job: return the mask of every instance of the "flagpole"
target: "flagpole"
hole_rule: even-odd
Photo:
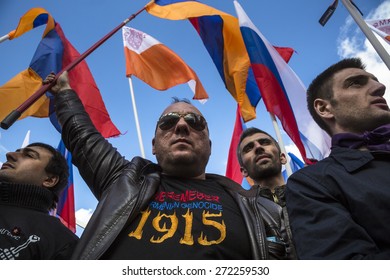
[[[30,130],[27,131],[29,132],[27,132],[23,142],[21,146],[21,148],[23,148],[30,144]]]
[[[351,2],[351,0],[341,0],[345,7],[346,7],[350,14],[353,18],[372,45],[376,51],[388,68],[390,71],[390,57],[383,46],[375,36],[371,30],[364,21],[362,17],[355,7]]]
[[[7,34],[1,37],[0,38],[0,43],[1,43],[9,39],[9,35]]]
[[[54,86],[59,76],[65,71],[70,71],[106,41],[120,29],[139,14],[146,9],[146,5],[144,7],[126,19],[86,51],[57,73],[55,78],[50,84],[46,84],[42,86],[32,95],[24,102],[20,106],[14,110],[1,121],[1,128],[8,129],[22,114],[25,111],[43,95],[47,91]]]
[[[137,110],[135,100],[134,92],[132,82],[132,78],[130,77],[127,79],[129,80],[129,84],[131,96],[133,109],[136,126],[138,137],[140,147],[141,155],[144,158],[146,158],[145,155],[143,144],[140,127],[139,123]]]
[[[280,131],[277,121],[274,114],[270,113],[269,113],[271,118],[274,129],[276,134],[281,151],[281,152],[285,154],[287,162],[285,165],[287,176],[288,177],[293,173],[290,165],[290,161],[288,157],[289,157],[287,153],[286,152],[285,148]]]

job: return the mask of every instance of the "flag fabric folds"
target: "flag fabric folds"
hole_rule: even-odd
[[[48,32],[54,28],[55,22],[51,15],[43,8],[33,8],[28,11],[21,17],[18,25],[16,29],[9,32],[8,35],[8,39],[11,40],[18,37],[31,30],[39,26],[46,24],[46,27],[42,37],[46,36]]]
[[[246,127],[242,119],[239,108],[239,104],[238,106],[237,104],[236,119],[232,136],[229,150],[227,163],[226,174],[227,177],[240,184],[242,183],[243,178],[242,174],[240,170],[240,165],[237,156],[237,149],[239,142],[240,137],[242,133],[246,128]]]
[[[76,58],[80,55],[77,51],[66,38],[59,24],[51,25],[51,20],[47,20],[47,24],[46,29],[51,28],[44,36],[37,48],[28,68],[15,76],[0,88],[0,118],[2,119],[9,114],[12,109],[19,106],[42,86],[42,82],[52,70],[57,73]],[[78,94],[86,110],[96,127],[105,138],[109,137],[118,136],[120,133],[111,120],[108,114],[96,84],[86,62],[82,60],[69,74],[70,84]],[[70,175],[68,187],[60,196],[56,211],[62,222],[75,233],[76,228],[75,223],[74,191],[71,158],[71,153],[65,152],[65,148],[61,142],[58,149],[65,153],[68,162]],[[46,93],[23,113],[20,119],[30,116],[41,117],[48,117],[59,132],[60,128],[56,119],[52,102],[51,101],[53,97],[50,93]],[[15,33],[19,36],[24,33]],[[52,18],[48,13],[48,19]],[[26,26],[24,30],[28,31]]]
[[[200,36],[216,67],[227,89],[240,106],[241,113],[245,122],[253,119],[257,116],[255,109],[261,98],[260,92],[256,85],[253,74],[250,67],[249,58],[239,30],[238,20],[233,16],[196,1],[186,0],[156,0],[151,2],[146,6],[146,10],[153,15],[162,18],[174,20],[178,20],[189,19],[192,24]]]
[[[366,20],[367,25],[376,33],[381,37],[389,44],[390,44],[390,19],[380,19],[376,20]]]
[[[125,56],[126,60],[126,77],[133,75],[140,79],[152,87],[158,90],[165,90],[179,84],[188,83],[195,94],[193,99],[201,100],[209,98],[195,72],[174,52],[151,36],[134,28],[124,27],[122,29]]]
[[[242,187],[246,189],[250,189],[253,184],[253,180],[250,177],[244,178],[240,170],[240,165],[238,161],[237,154],[237,150],[239,142],[240,137],[242,133],[246,128],[246,126],[243,120],[240,112],[239,105],[237,105],[236,118],[232,136],[228,155],[227,166],[225,175],[229,178],[242,185]],[[290,48],[286,47],[275,47],[284,60],[287,62],[289,61],[294,51]],[[283,172],[287,174],[286,170]]]
[[[67,161],[69,170],[69,177],[67,186],[60,195],[56,210],[56,214],[60,219],[64,225],[74,232],[76,232],[76,221],[75,212],[74,193],[73,174],[72,157],[66,148],[62,140],[61,140],[58,146],[57,150],[62,153]]]
[[[238,183],[245,189],[250,189],[253,184],[253,180],[249,177],[245,178],[242,174],[240,169],[240,165],[237,156],[237,149],[239,142],[240,137],[242,133],[246,128],[246,126],[243,120],[240,112],[239,105],[237,105],[236,115],[236,119],[234,128],[230,145],[228,156],[226,172],[225,176]]]
[[[0,87],[0,118],[7,116],[13,108],[20,106],[27,98],[36,92],[41,86],[43,81],[52,70],[57,73],[65,66],[74,60],[79,54],[77,51],[66,38],[59,24],[57,22],[53,29],[49,31],[39,44],[28,68],[17,75],[5,84]],[[104,137],[118,136],[120,133],[111,121],[92,75],[85,61],[81,61],[73,70],[69,72],[70,85],[75,89],[97,129],[101,132]],[[50,101],[53,97],[49,92],[40,98],[22,114],[21,119],[28,116],[43,117],[49,117],[56,128],[60,131],[55,115],[53,105]]]
[[[287,153],[290,158],[289,162],[291,169],[293,173],[304,167],[305,165],[297,156],[292,153],[288,152],[290,153]],[[282,172],[282,174],[284,178],[285,182],[287,182],[288,177],[286,169],[285,168]]]
[[[302,83],[294,72],[278,53],[275,49],[252,23],[238,2],[234,1],[235,8],[239,19],[241,32],[250,58],[251,64],[257,84],[260,89],[262,97],[268,111],[277,116],[286,132],[298,148],[303,158],[306,163],[312,163],[308,158],[321,159],[329,153],[330,149],[330,138],[313,120],[306,106],[306,90]]]
[[[30,96],[39,89],[42,85],[42,79],[35,71],[29,68],[19,73],[6,83],[0,87],[0,118],[3,119],[10,113],[13,108],[16,108],[20,105]],[[49,113],[49,99],[45,96],[40,98],[21,115],[20,119],[24,118],[28,116],[43,117],[47,117]]]

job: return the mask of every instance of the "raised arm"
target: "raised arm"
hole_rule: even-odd
[[[67,72],[64,72],[58,79],[55,86],[52,87],[51,91],[55,96],[55,108],[58,120],[62,128],[62,138],[67,148],[72,153],[73,162],[78,168],[81,175],[97,199],[99,200],[104,192],[119,175],[119,173],[128,163],[116,150],[97,130],[86,112],[82,103],[78,96],[70,87]],[[54,75],[50,75],[45,79],[45,83],[50,82],[54,79]]]

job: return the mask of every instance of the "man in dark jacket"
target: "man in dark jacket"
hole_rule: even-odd
[[[302,259],[390,259],[390,225],[389,221],[390,209],[390,177],[387,173],[390,169],[390,110],[384,98],[385,86],[379,82],[375,76],[367,72],[359,58],[349,58],[334,64],[314,79],[308,89],[307,95],[308,107],[314,119],[332,138],[332,150],[329,157],[290,176],[286,190],[286,201],[293,235],[298,257]]]
[[[52,90],[55,95],[56,114],[62,127],[62,136],[65,144],[72,154],[74,163],[78,168],[81,175],[99,201],[98,205],[83,234],[73,257],[77,259],[258,259],[283,258],[285,254],[278,256],[268,254],[266,228],[280,226],[273,220],[281,217],[277,207],[265,209],[262,203],[267,200],[244,190],[239,185],[225,177],[204,173],[211,151],[211,145],[207,123],[199,110],[188,102],[182,101],[175,102],[164,110],[156,125],[155,136],[152,143],[152,149],[157,159],[158,165],[137,156],[129,161],[119,154],[98,132],[93,125],[77,95],[70,87],[66,72],[58,80]],[[51,82],[55,76],[51,74],[45,82]],[[266,213],[264,220],[261,213]]]
[[[60,153],[51,146],[41,143],[33,143],[24,148],[6,154],[7,161],[1,166],[0,173],[0,260],[19,259],[23,260],[38,259],[69,259],[78,240],[77,236],[64,226],[58,218],[49,215],[49,211],[55,208],[60,194],[66,186],[68,181],[68,166],[66,161]]]
[[[272,234],[267,234],[268,243],[271,249],[275,244],[282,244],[286,249],[286,258],[295,259],[295,253],[291,235],[285,200],[285,183],[281,167],[287,163],[286,155],[282,151],[277,141],[268,133],[255,127],[251,127],[244,130],[241,134],[237,148],[237,157],[242,175],[254,181],[251,189],[256,189],[260,196],[264,197],[277,204],[283,214],[281,222],[285,231],[277,231]]]

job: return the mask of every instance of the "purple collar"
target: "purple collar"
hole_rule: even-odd
[[[390,151],[390,141],[389,143],[390,135],[390,123],[379,127],[371,131],[367,131],[362,134],[346,133],[341,133],[337,134],[332,137],[332,146],[346,147],[353,149],[358,149],[361,147],[365,147],[371,151],[380,151],[378,150],[386,151]]]

